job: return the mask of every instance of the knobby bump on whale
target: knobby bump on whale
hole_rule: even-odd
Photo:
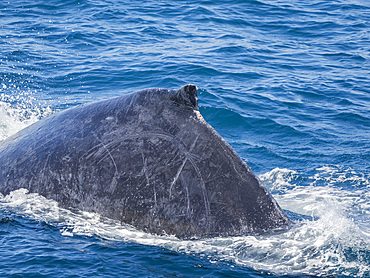
[[[106,217],[117,220],[149,233],[172,235],[183,238],[248,235],[289,228],[291,222],[247,165],[221,136],[205,121],[199,112],[196,86],[189,83],[178,90],[158,89],[149,89],[98,102],[80,105],[55,114],[31,125],[0,143],[0,192],[4,195],[21,188],[57,201],[61,207],[72,208],[98,213]]]

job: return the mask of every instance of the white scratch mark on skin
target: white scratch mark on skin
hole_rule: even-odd
[[[97,138],[100,143],[107,152],[112,161],[113,164],[115,168],[115,173],[113,179],[117,174],[118,176],[118,170],[117,165],[114,159],[114,158],[108,148],[102,141]]]
[[[147,166],[147,160],[142,152],[143,166],[143,172],[145,176],[146,180],[147,187],[148,186],[150,186],[150,181],[147,170],[148,169]],[[154,199],[155,207],[157,207],[157,193],[155,183],[153,183]]]
[[[124,141],[129,140],[133,140],[156,137],[171,142],[175,140],[174,136],[173,136],[169,134],[152,132],[142,132],[139,134],[132,134],[124,136],[119,138],[120,139],[119,141],[115,140],[111,142],[106,143],[105,146],[106,148],[110,148],[111,151],[113,151],[119,147]],[[91,148],[80,157],[80,161],[82,159],[88,159],[92,157],[92,156],[96,157],[96,153],[102,144],[101,140],[95,135],[95,137],[99,143]],[[104,156],[101,160],[105,160]],[[185,144],[182,141],[181,144]]]
[[[183,161],[183,162],[178,169],[178,170],[170,186],[169,191],[169,198],[173,197],[172,196],[172,189],[174,185],[177,181],[179,177],[179,176],[183,169],[186,163],[188,158],[187,157],[186,155],[185,158]]]
[[[51,153],[49,152],[46,159],[45,160],[44,166],[42,171],[40,172],[45,173],[46,169],[47,168],[50,161]]]
[[[205,205],[207,221],[208,222],[209,217],[210,213],[210,206],[209,201],[206,190],[205,183],[203,179],[200,171],[198,167],[193,160],[194,159],[189,158],[190,163],[191,163],[198,175],[201,181],[201,182],[203,197]],[[206,223],[209,225],[211,223]]]
[[[190,200],[189,191],[188,184],[184,182],[182,177],[179,178],[183,181],[183,182],[185,185],[186,194],[187,206],[186,215],[190,217]]]
[[[213,175],[211,179],[212,172],[209,173],[206,179],[205,179],[207,183],[212,182],[210,181],[217,180],[219,178],[224,176],[226,174],[224,173],[220,170],[224,164],[222,164],[224,163],[220,164],[218,168],[215,172],[216,173],[222,173],[219,175]]]
[[[170,186],[169,191],[169,197],[171,200],[172,194],[172,189],[174,185],[177,181],[187,161],[189,156],[188,155],[193,149],[198,139],[199,135],[195,138],[195,139],[192,145],[191,144],[190,150],[186,153],[185,154],[185,158],[182,163],[178,169],[178,170]]]

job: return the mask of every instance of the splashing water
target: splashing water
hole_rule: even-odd
[[[51,108],[49,107],[36,106],[32,94],[25,93],[21,94],[8,94],[2,93],[0,96],[0,141],[3,140],[29,125],[39,120],[43,117],[50,115],[52,112]],[[7,85],[3,84],[3,88]]]
[[[292,181],[301,180],[297,172],[285,169],[275,169],[260,176],[261,180],[279,194],[274,195],[280,205],[291,214],[294,224],[290,230],[284,233],[267,235],[207,239],[197,240],[180,240],[174,237],[167,237],[151,235],[102,217],[96,213],[74,212],[60,208],[55,201],[48,200],[37,194],[29,194],[23,189],[15,191],[0,200],[0,209],[18,213],[59,228],[60,232],[66,236],[82,235],[87,236],[95,236],[114,241],[127,241],[141,244],[159,246],[178,252],[202,257],[210,260],[230,262],[235,264],[252,268],[259,271],[281,274],[340,275],[355,277],[365,277],[370,274],[370,267],[369,263],[370,253],[369,222],[357,217],[361,210],[352,209],[361,204],[363,209],[368,211],[369,195],[362,195],[326,186],[322,187],[313,185],[321,180],[329,173],[325,170],[318,168],[318,173],[307,179],[312,181],[311,185],[306,186],[294,185]],[[339,169],[333,167],[330,175],[341,177],[343,173],[339,173]],[[357,180],[365,183],[369,181],[358,175]]]

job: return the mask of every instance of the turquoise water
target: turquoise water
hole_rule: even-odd
[[[370,277],[370,145],[370,4],[367,0],[333,1],[316,0],[202,1],[149,1],[51,0],[47,1],[13,0],[0,3],[0,140],[43,117],[79,104],[109,98],[152,86],[175,89],[189,82],[199,86],[199,104],[202,115],[233,147],[259,177],[294,222],[293,228],[284,234],[185,241],[170,237],[158,237],[122,226],[98,215],[61,209],[54,202],[20,190],[0,199],[0,277],[273,277]]]

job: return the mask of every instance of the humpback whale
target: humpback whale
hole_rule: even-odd
[[[59,206],[91,212],[131,225],[140,230],[160,235],[172,235],[184,239],[257,234],[289,228],[290,220],[247,165],[224,139],[206,122],[199,112],[196,85],[187,84],[178,90],[158,89],[148,89],[106,100],[81,105],[56,113],[33,124],[0,142],[0,191],[4,196],[17,189],[25,188],[31,193],[36,193],[58,202]]]

